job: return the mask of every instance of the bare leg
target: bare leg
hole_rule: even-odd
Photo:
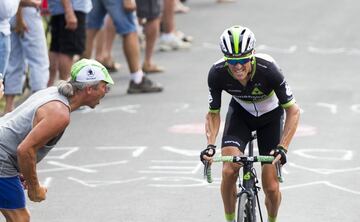
[[[157,37],[159,33],[160,18],[155,18],[157,19],[148,20],[145,25],[144,28],[144,30],[146,38],[146,46],[145,51],[144,66],[146,66],[150,67],[152,64],[152,57],[156,41]]]
[[[25,208],[20,209],[8,210],[2,209],[0,210],[2,214],[3,214],[6,219],[6,222],[30,222],[30,215],[29,211]]]
[[[228,163],[224,163],[223,165],[222,174],[221,191],[224,207],[225,213],[227,214],[231,214],[235,212],[236,202],[237,196],[237,191],[236,182],[239,175],[239,171],[240,167],[238,164]],[[222,148],[222,155],[240,155],[241,153],[237,147],[226,147]]]
[[[130,71],[130,73],[134,73],[140,70],[140,49],[138,40],[138,36],[136,32],[133,32],[123,35],[123,48],[124,52],[128,65],[128,67]]]
[[[60,53],[58,57],[59,61],[59,78],[62,80],[68,80],[70,76],[71,67],[73,63],[73,56],[72,56],[65,54]]]
[[[49,77],[48,86],[52,86],[54,83],[56,78],[58,67],[58,54],[54,52],[50,52],[49,55],[49,60],[50,64],[49,69]]]
[[[6,103],[5,105],[4,114],[11,112],[13,109],[14,111],[14,105],[15,95],[5,95],[5,99]]]
[[[95,37],[99,30],[97,29],[87,29],[86,32],[86,39],[85,50],[82,55],[82,58],[86,58],[90,59],[92,55],[93,45]]]
[[[278,211],[281,201],[281,193],[279,189],[279,183],[276,174],[276,170],[274,165],[270,164],[265,164],[262,168],[262,184],[265,195],[265,203],[268,213],[268,215],[272,217],[276,217],[278,213]]]
[[[175,16],[174,12],[175,4],[175,0],[164,0],[163,13],[162,20],[164,31],[164,33],[171,33],[175,32]]]
[[[116,30],[112,20],[110,16],[107,16],[105,20],[105,24],[103,29],[100,32],[96,39],[96,52],[95,59],[99,61],[106,65],[110,66],[113,63],[112,52],[113,43],[115,39],[116,35]]]

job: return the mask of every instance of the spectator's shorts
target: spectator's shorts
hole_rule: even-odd
[[[135,20],[136,21],[135,13],[126,11],[124,9],[122,0],[92,0],[93,7],[91,11],[87,14],[87,29],[99,29],[103,26],[105,14],[109,14],[112,19],[116,29],[116,32],[121,35],[127,34],[133,32],[137,31]]]
[[[16,177],[5,177],[7,178],[0,177],[0,209],[18,209],[25,208],[25,196],[24,189],[18,176],[14,176]]]
[[[139,18],[154,19],[160,17],[161,11],[161,9],[160,0],[136,0],[137,10],[137,15]]]
[[[65,29],[66,23],[64,14],[52,16],[50,21],[51,31],[51,38],[50,51],[60,53],[66,54],[72,56],[78,54],[78,55],[82,54],[85,49],[86,32],[85,27],[86,29],[86,14],[82,12],[74,11],[78,21],[78,25],[76,30],[72,31],[67,29]]]

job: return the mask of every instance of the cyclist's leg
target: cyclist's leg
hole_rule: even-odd
[[[29,211],[25,208],[21,208],[23,209],[18,209],[10,210],[0,209],[1,213],[3,214],[6,219],[6,222],[29,222],[30,220],[30,215]]]
[[[223,166],[222,172],[221,193],[223,201],[224,206],[225,214],[228,220],[230,220],[229,216],[226,215],[233,215],[234,218],[235,216],[235,211],[237,195],[237,190],[236,183],[239,173],[240,166],[239,164],[229,163],[224,163]],[[222,147],[222,155],[239,155],[241,154],[240,150],[236,147],[232,146]]]
[[[261,129],[257,130],[258,141],[259,151],[260,155],[269,155],[271,149],[275,148],[279,143],[283,125],[283,110],[280,108],[278,108],[265,115],[262,117],[262,121],[265,125],[262,126]],[[277,178],[275,166],[271,164],[263,164],[262,171],[262,185],[265,195],[265,203],[267,210],[269,218],[275,221],[277,216],[279,207],[281,202],[281,193],[279,189],[279,182]]]
[[[249,141],[251,134],[251,130],[247,126],[244,120],[246,118],[241,110],[240,105],[236,101],[232,99],[230,103],[226,119],[224,131],[222,141],[222,155],[239,155],[243,153],[247,143],[243,141]],[[227,163],[223,164],[222,176],[221,191],[224,207],[226,219],[230,221],[235,219],[236,197],[237,192],[236,182],[238,177],[240,166],[239,164]]]

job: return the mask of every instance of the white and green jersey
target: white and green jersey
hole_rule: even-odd
[[[208,77],[209,95],[209,104],[210,112],[219,112],[221,105],[221,94],[223,90],[230,94],[242,107],[254,116],[260,116],[275,109],[280,105],[284,108],[286,108],[294,104],[295,100],[290,88],[285,80],[280,68],[278,67],[273,58],[265,54],[255,54],[252,69],[253,69],[250,79],[245,87],[238,80],[233,77],[227,64],[224,60],[220,60],[211,67]]]

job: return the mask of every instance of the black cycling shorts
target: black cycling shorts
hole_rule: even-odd
[[[161,9],[160,0],[136,0],[137,10],[136,12],[138,17],[140,18],[144,18],[149,20],[157,18],[159,18],[161,13]]]
[[[86,31],[85,23],[86,21],[86,14],[82,12],[74,11],[78,21],[78,25],[76,30],[72,31],[67,29],[65,29],[66,23],[64,14],[56,15],[51,17],[50,25],[51,29],[51,38],[50,51],[53,52],[61,53],[72,56],[75,55],[81,55],[85,49]]]
[[[270,151],[275,148],[279,143],[283,128],[283,117],[284,112],[283,108],[279,106],[275,109],[269,112],[258,117],[254,116],[248,112],[238,103],[233,99],[230,102],[229,107],[226,118],[225,126],[222,141],[222,147],[233,146],[238,147],[240,151],[244,153],[245,148],[251,137],[251,132],[256,131],[257,135],[257,139],[259,150],[259,155],[269,155]]]

